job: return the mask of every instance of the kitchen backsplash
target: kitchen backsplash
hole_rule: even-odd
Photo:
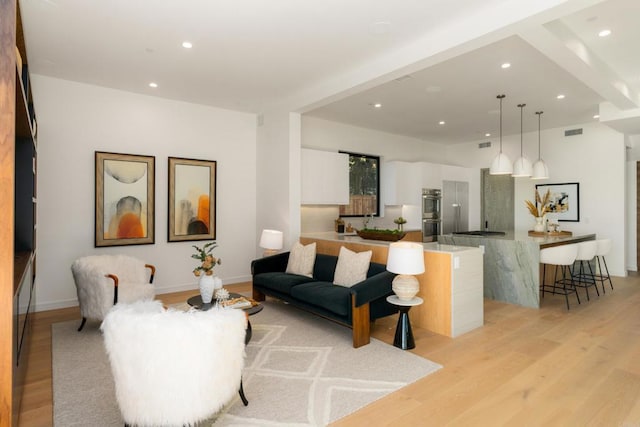
[[[301,232],[304,233],[334,231],[334,221],[339,217],[339,210],[338,206],[316,205],[305,205],[301,207]],[[368,227],[372,228],[376,227],[382,229],[394,229],[398,226],[393,223],[393,219],[403,216],[403,206],[387,206],[383,208],[384,217],[375,217],[369,222]],[[351,223],[355,229],[359,229],[363,228],[363,217],[344,217],[345,224]],[[405,205],[404,209],[408,209]]]

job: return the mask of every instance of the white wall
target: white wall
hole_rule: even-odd
[[[627,204],[626,215],[627,243],[626,248],[627,252],[626,257],[626,268],[630,271],[638,271],[637,258],[637,171],[637,160],[627,161],[626,176],[627,185],[626,196]]]
[[[327,149],[337,149],[365,154],[380,156],[382,162],[397,160],[413,162],[420,161],[430,161],[434,163],[445,163],[447,153],[443,146],[412,138],[325,120],[314,117],[302,115],[302,146],[306,148]]]
[[[275,229],[283,232],[284,250],[288,249],[293,241],[298,241],[300,229],[300,210],[301,188],[300,158],[301,154],[300,133],[300,114],[275,109],[263,113],[259,120],[257,131],[257,156],[260,160],[257,165],[257,179],[255,185],[257,192],[257,218],[255,227],[258,240],[262,229]],[[264,251],[256,246],[255,251],[256,255],[260,255]]]
[[[123,253],[138,257],[157,266],[155,284],[158,293],[196,288],[196,278],[190,273],[195,266],[190,245],[204,242],[167,243],[167,172],[168,156],[212,160],[217,160],[217,242],[219,246],[214,252],[224,263],[215,270],[225,284],[250,280],[250,261],[254,258],[256,243],[256,128],[254,115],[146,96],[40,76],[32,75],[38,119],[38,156],[37,309],[41,310],[76,305],[76,292],[70,270],[71,262],[79,256],[92,254]],[[102,151],[155,156],[156,175],[155,180],[155,244],[151,245],[94,248],[94,151]]]
[[[561,228],[576,233],[596,233],[598,238],[611,238],[613,242],[613,249],[607,261],[611,273],[620,276],[626,276],[626,260],[627,235],[625,231],[626,194],[625,149],[624,135],[604,125],[595,122],[568,127],[572,128],[583,127],[583,135],[564,137],[564,128],[558,128],[541,131],[541,153],[550,170],[550,179],[535,181],[528,178],[516,178],[515,189],[515,230],[526,230],[531,229],[533,221],[524,204],[525,199],[533,200],[536,184],[578,182],[580,186],[580,222],[560,222]],[[497,144],[488,149],[479,149],[477,142],[453,145],[449,149],[448,154],[471,167],[488,167],[492,159],[498,152]],[[520,153],[520,135],[503,138],[503,150],[513,161]],[[524,134],[525,147],[524,154],[534,161],[537,156],[537,132]]]
[[[640,159],[640,135],[627,136],[626,147],[627,145],[627,198],[627,234],[628,238],[627,243],[627,255],[626,259],[627,269],[631,271],[638,271],[637,254],[638,249],[637,246],[637,196],[638,192],[637,183],[637,164]]]

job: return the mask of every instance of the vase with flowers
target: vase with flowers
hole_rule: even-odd
[[[214,294],[217,289],[222,287],[222,283],[221,279],[213,275],[213,269],[215,265],[221,265],[221,259],[213,256],[212,252],[217,246],[216,242],[209,242],[200,247],[193,245],[196,251],[191,257],[200,261],[200,264],[193,271],[194,275],[199,278],[199,286],[202,299],[205,304],[211,303]]]
[[[536,188],[535,195],[535,204],[528,200],[524,200],[530,213],[534,216],[536,223],[534,226],[534,231],[539,232],[545,232],[545,219],[546,215],[550,210],[549,199],[550,201],[550,192],[549,188],[542,199],[537,189]]]

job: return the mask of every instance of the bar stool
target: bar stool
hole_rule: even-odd
[[[613,290],[613,286],[612,282],[604,256],[610,252],[612,245],[612,241],[609,239],[600,239],[596,240],[597,248],[595,256],[597,263],[597,272],[594,276],[596,281],[602,284],[603,293],[606,293],[604,282],[608,280],[610,284],[612,290]],[[601,267],[601,259],[604,264],[605,270],[605,275]]]
[[[570,267],[575,262],[578,251],[578,244],[569,244],[541,249],[540,252],[540,261],[543,265],[542,297],[544,298],[545,292],[553,294],[564,294],[568,311],[569,309],[569,303],[568,294],[575,293],[578,302],[580,305],[580,300],[571,274]],[[554,280],[552,284],[545,284],[546,268],[546,264],[555,266],[554,276]],[[558,266],[561,266],[562,275],[562,279],[557,280]]]
[[[575,286],[584,288],[586,292],[587,301],[590,301],[589,292],[589,287],[594,287],[598,296],[600,295],[596,283],[595,276],[590,261],[593,260],[596,254],[597,244],[595,240],[588,241],[577,243],[578,249],[576,258],[576,262],[579,261],[578,273],[574,264],[572,271],[572,278],[573,276]],[[586,271],[584,264],[586,264],[589,272]]]

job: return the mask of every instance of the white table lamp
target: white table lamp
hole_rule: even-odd
[[[425,269],[424,262],[424,248],[422,244],[410,242],[396,242],[389,245],[387,264],[386,269],[391,272],[399,275],[394,278],[392,284],[392,289],[399,299],[405,301],[411,300],[419,291],[419,283],[417,279],[414,275],[424,273]]]
[[[283,232],[275,230],[265,229],[262,233],[260,240],[259,246],[265,250],[263,254],[265,257],[270,256],[276,254],[278,250],[282,249],[283,245]]]

